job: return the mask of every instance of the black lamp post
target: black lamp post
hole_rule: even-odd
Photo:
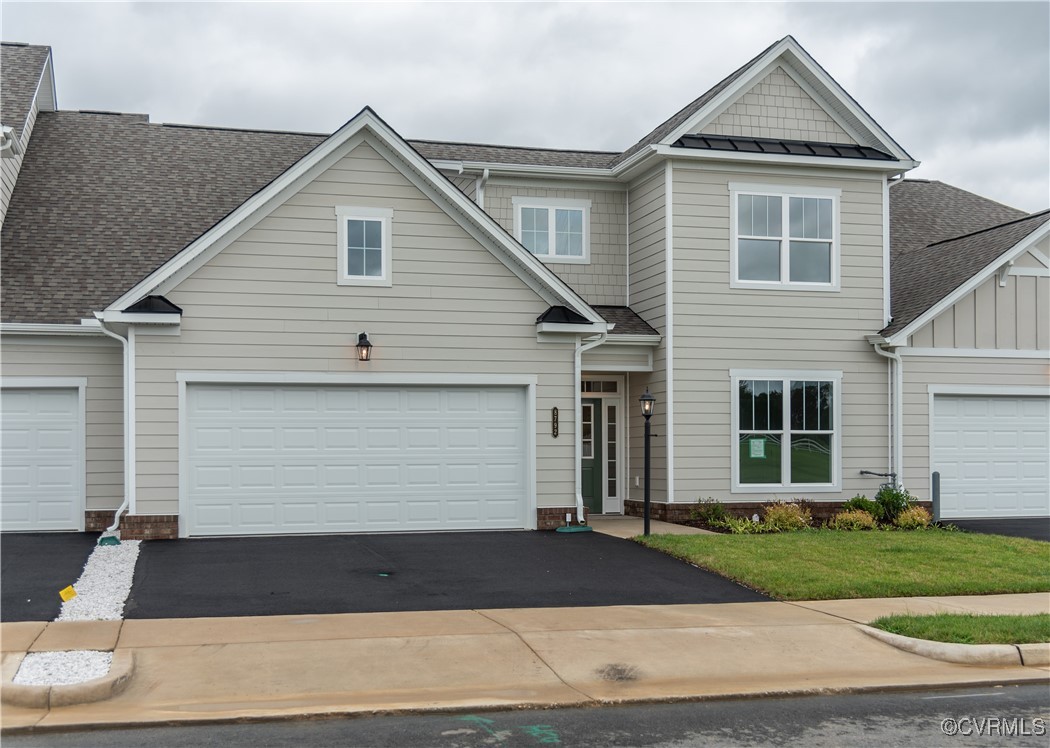
[[[644,535],[648,536],[650,532],[650,492],[651,458],[650,441],[651,437],[650,424],[650,419],[654,411],[656,399],[647,388],[639,400],[645,421],[644,432]]]

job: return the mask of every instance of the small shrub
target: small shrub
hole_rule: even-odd
[[[761,522],[757,522],[747,517],[739,518],[731,516],[727,516],[727,518],[718,525],[732,534],[761,534],[776,531],[770,529],[767,525]]]
[[[910,506],[902,511],[895,519],[894,524],[898,527],[904,529],[922,529],[928,527],[932,521],[932,517],[929,511],[923,507],[919,506]]]
[[[709,498],[699,500],[696,507],[691,510],[690,515],[692,519],[713,526],[718,526],[728,518],[729,514],[724,504]]]
[[[870,515],[877,521],[883,519],[883,508],[881,504],[862,495],[858,495],[843,504],[843,512],[858,511],[863,511]]]
[[[827,523],[830,529],[849,531],[870,530],[876,528],[876,522],[871,513],[860,509],[855,509],[838,513]]]
[[[885,486],[879,490],[875,497],[875,501],[882,507],[881,521],[888,523],[894,523],[900,513],[916,503],[914,498],[905,488],[894,486]]]
[[[777,502],[763,506],[764,524],[773,532],[795,531],[809,528],[812,522],[812,516],[810,510],[795,503]]]

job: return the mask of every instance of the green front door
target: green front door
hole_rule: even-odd
[[[583,399],[581,413],[582,433],[582,493],[585,505],[594,514],[603,513],[602,448],[602,401],[598,399]]]

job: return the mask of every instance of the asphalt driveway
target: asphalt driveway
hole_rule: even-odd
[[[99,537],[98,533],[5,533],[0,536],[0,621],[50,621],[57,617],[61,607],[60,590],[76,582]]]
[[[132,619],[385,612],[459,609],[751,602],[769,599],[733,582],[637,544],[597,533],[511,532],[303,536],[156,541],[143,543],[125,616]]]
[[[969,532],[985,534],[994,534],[1028,538],[1041,541],[1050,542],[1050,517],[1038,518],[964,520],[946,520],[946,524],[951,524]]]

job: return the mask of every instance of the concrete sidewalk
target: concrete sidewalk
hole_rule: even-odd
[[[854,625],[891,612],[953,611],[1032,613],[1050,610],[1050,593],[1020,595],[835,601],[798,603],[767,602],[708,605],[634,606],[164,620],[135,620],[100,623],[11,623],[2,625],[5,682],[25,651],[97,647],[131,651],[136,669],[126,691],[104,702],[42,709],[3,705],[3,730],[207,721],[376,712],[576,705],[628,701],[1017,682],[1050,680],[1050,667],[988,668],[949,664],[906,653],[866,636]]]

